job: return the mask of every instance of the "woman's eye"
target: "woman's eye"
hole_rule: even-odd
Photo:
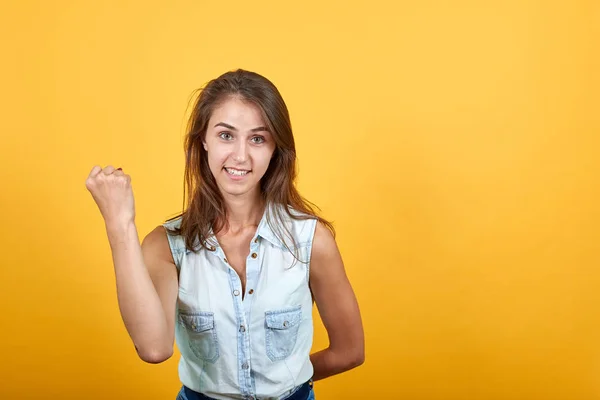
[[[253,137],[252,140],[255,144],[263,143],[265,140],[264,138],[260,136],[255,136],[257,137]]]
[[[219,134],[219,138],[220,136],[221,138],[226,140],[230,140],[231,136],[232,137],[230,133],[227,132],[223,132]]]

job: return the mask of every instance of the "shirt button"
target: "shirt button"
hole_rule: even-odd
[[[215,251],[216,250],[214,246],[210,246],[209,250],[210,248],[210,251]]]
[[[246,330],[245,326],[243,325],[241,325],[240,328],[240,332],[244,333]]]
[[[253,288],[252,290],[251,288],[248,293],[251,294],[255,293],[254,292]]]
[[[283,324],[284,327],[286,327],[290,324],[289,323],[288,321],[284,321]]]
[[[248,369],[249,367],[248,363],[246,362],[245,361],[242,365],[243,370],[244,369]]]
[[[227,263],[228,263],[228,261],[225,257],[224,259],[224,262]]]
[[[257,242],[259,241],[257,237],[254,241],[255,243],[259,243]]]
[[[251,257],[254,259],[256,259],[258,255],[256,254],[258,253],[252,253]]]
[[[233,291],[233,293],[236,297],[237,296],[240,294],[239,289],[238,291],[237,289]]]

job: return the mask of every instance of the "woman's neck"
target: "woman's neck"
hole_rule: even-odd
[[[228,219],[227,223],[228,227],[228,232],[234,234],[239,233],[246,228],[251,227],[256,228],[260,222],[264,213],[266,202],[260,197],[253,200],[246,198],[234,198],[226,199],[226,206]]]

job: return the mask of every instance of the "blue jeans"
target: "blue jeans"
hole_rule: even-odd
[[[287,397],[282,398],[281,400],[315,400],[315,396],[313,388],[313,384],[312,380],[311,380],[301,385],[291,394]],[[177,396],[176,400],[215,400],[201,393],[196,392],[184,386],[183,385]]]

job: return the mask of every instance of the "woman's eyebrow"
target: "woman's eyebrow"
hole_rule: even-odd
[[[270,132],[270,131],[267,127],[261,126],[260,127],[254,128],[250,131],[253,132],[259,132],[263,131]]]
[[[224,122],[219,122],[213,127],[221,126],[234,131],[238,131],[236,130],[238,129]],[[270,132],[270,131],[267,127],[262,126],[255,128],[251,129],[251,132],[261,132],[263,131]]]

